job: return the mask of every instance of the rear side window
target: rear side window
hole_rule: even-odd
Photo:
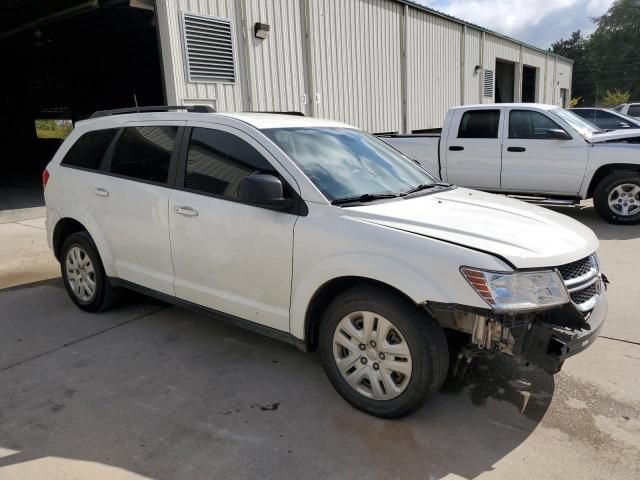
[[[230,133],[218,130],[202,128],[193,128],[190,141],[186,168],[185,187],[197,191],[225,197],[236,200],[239,183],[242,179],[252,174],[261,173],[278,174],[271,165],[257,150],[244,140]]]
[[[628,110],[628,114],[629,116],[640,117],[640,105],[631,105]]]
[[[465,112],[462,117],[458,133],[458,138],[498,138],[498,131],[500,116],[500,110],[477,110]]]
[[[167,183],[169,167],[178,128],[173,126],[149,126],[147,127],[127,127],[119,138],[114,150],[111,166],[111,173],[122,175],[141,180],[162,183]]]
[[[102,130],[97,130],[88,132],[82,135],[73,145],[62,160],[61,165],[77,167],[96,170],[99,169],[100,165],[105,153],[116,134],[119,129],[106,129]]]
[[[563,130],[560,126],[543,114],[535,111],[525,110],[512,110],[509,115],[509,138],[514,139],[546,139],[549,130],[558,129]]]

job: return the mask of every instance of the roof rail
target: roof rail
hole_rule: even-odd
[[[244,111],[244,113],[254,113],[275,114],[286,115],[299,116],[305,116],[303,112],[295,111],[262,111],[256,110],[254,111]]]
[[[95,118],[107,116],[132,113],[153,112],[159,112],[179,110],[186,110],[187,112],[200,113],[213,113],[216,111],[211,106],[205,105],[186,105],[182,106],[151,106],[131,107],[107,110],[99,110],[92,114],[89,118]]]

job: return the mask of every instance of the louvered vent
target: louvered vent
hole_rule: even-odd
[[[182,17],[186,63],[188,80],[196,82],[235,83],[235,71],[231,20],[215,17],[199,15],[183,12]]]
[[[494,97],[494,71],[488,69],[484,71],[484,84],[483,82],[484,97]]]

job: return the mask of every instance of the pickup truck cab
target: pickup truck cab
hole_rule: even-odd
[[[48,241],[60,265],[66,291],[79,308],[95,313],[113,306],[120,290],[127,287],[282,340],[308,351],[319,350],[324,368],[335,389],[353,406],[380,417],[397,417],[411,412],[442,385],[448,372],[450,352],[456,352],[448,334],[463,338],[462,347],[468,356],[501,352],[532,362],[555,374],[565,360],[593,343],[607,315],[604,281],[596,255],[598,240],[590,229],[564,215],[508,198],[444,184],[382,141],[354,127],[333,121],[287,115],[248,113],[208,113],[192,110],[145,113],[107,112],[77,125],[44,171]]]
[[[443,181],[470,188],[515,195],[536,197],[536,202],[545,199],[553,203],[575,203],[582,199],[593,198],[598,213],[609,222],[623,224],[636,224],[640,222],[640,129],[611,132],[605,132],[571,112],[552,105],[515,103],[472,105],[453,108],[447,114],[441,134],[381,136],[383,140],[420,163],[424,168]]]

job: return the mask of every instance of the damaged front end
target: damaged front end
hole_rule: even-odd
[[[571,302],[566,304],[542,310],[516,313],[502,312],[498,313],[490,309],[481,309],[463,306],[430,302],[426,307],[444,328],[468,334],[469,342],[458,357],[460,363],[469,363],[474,356],[502,352],[536,365],[553,374],[558,373],[566,359],[587,348],[595,339],[605,320],[608,307],[604,292],[609,281],[599,271],[596,260],[589,258],[557,268],[567,289]]]

